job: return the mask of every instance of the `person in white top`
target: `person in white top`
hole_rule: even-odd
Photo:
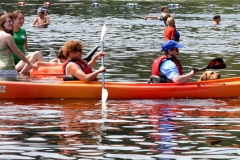
[[[15,70],[15,65],[11,54],[13,52],[22,60],[31,68],[36,69],[36,68],[33,63],[30,62],[25,56],[18,48],[15,43],[13,37],[13,19],[9,14],[5,14],[0,17],[0,74],[3,75],[9,75],[17,76],[18,73],[16,69]]]

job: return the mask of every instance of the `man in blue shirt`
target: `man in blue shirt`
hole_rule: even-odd
[[[179,44],[173,40],[168,40],[170,41],[167,41],[162,44],[162,48],[163,56],[158,57],[154,62],[152,66],[152,75],[155,76],[159,76],[162,80],[163,83],[170,82],[176,83],[177,84],[181,84],[187,81],[188,79],[196,74],[196,70],[195,69],[191,70],[188,74],[183,75],[182,68],[181,64],[180,63],[177,58],[179,53],[179,48],[180,48],[184,47],[180,44]]]

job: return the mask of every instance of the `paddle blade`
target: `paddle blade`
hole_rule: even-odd
[[[102,72],[102,102],[105,102],[107,100],[108,96],[108,92],[104,87],[104,80],[105,82],[104,76],[104,72]],[[101,38],[101,49],[103,52],[103,39],[105,35],[106,31],[106,25],[104,24],[102,29]],[[102,66],[104,66],[104,56],[102,56]]]
[[[207,67],[207,69],[222,69],[226,68],[226,65],[224,61],[220,58],[216,58],[212,60]]]
[[[108,97],[108,91],[107,90],[103,88],[102,91],[102,102],[106,102],[106,101]]]
[[[101,39],[102,42],[104,37],[105,36],[106,30],[106,25],[104,24],[102,28]]]

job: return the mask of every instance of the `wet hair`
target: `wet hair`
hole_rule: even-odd
[[[16,10],[12,12],[11,15],[13,19],[17,19],[18,16],[21,12],[24,16],[24,12],[20,10]]]
[[[68,59],[63,55],[63,51],[61,47],[56,53],[56,57],[59,59],[61,58],[64,59]]]
[[[10,18],[12,21],[13,19],[10,14],[5,14],[1,16],[0,19],[0,30],[2,30],[6,32],[7,33],[11,34],[13,37],[13,30],[7,31],[7,30],[4,26],[5,23],[7,18]]]
[[[221,18],[220,15],[214,15],[213,20],[215,20]]]
[[[166,15],[165,13],[163,17],[162,15],[162,19],[165,23],[167,20],[170,16],[170,14],[166,13]]]
[[[162,6],[161,9],[162,13],[163,11],[163,10],[167,9],[167,6]]]
[[[167,24],[168,26],[172,26],[172,28],[175,24],[174,18],[170,17],[167,19]]]
[[[83,45],[79,40],[68,40],[64,45],[62,48],[63,52],[63,55],[68,58],[68,57],[70,53],[71,52],[78,51],[82,51]]]

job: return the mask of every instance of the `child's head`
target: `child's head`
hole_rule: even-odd
[[[170,16],[171,15],[167,13],[163,15],[162,18],[162,19],[165,23],[167,20]]]
[[[162,12],[167,13],[168,11],[168,7],[166,6],[162,6],[161,9]]]
[[[44,16],[45,10],[44,8],[40,7],[37,9],[37,12],[39,16],[40,17]]]
[[[216,21],[220,22],[221,20],[221,19],[220,15],[214,15],[213,20]]]
[[[68,59],[63,55],[63,51],[61,47],[56,53],[56,57],[60,60],[61,63],[63,63]]]
[[[172,26],[172,28],[175,24],[174,18],[170,17],[167,19],[167,24],[168,26]]]

